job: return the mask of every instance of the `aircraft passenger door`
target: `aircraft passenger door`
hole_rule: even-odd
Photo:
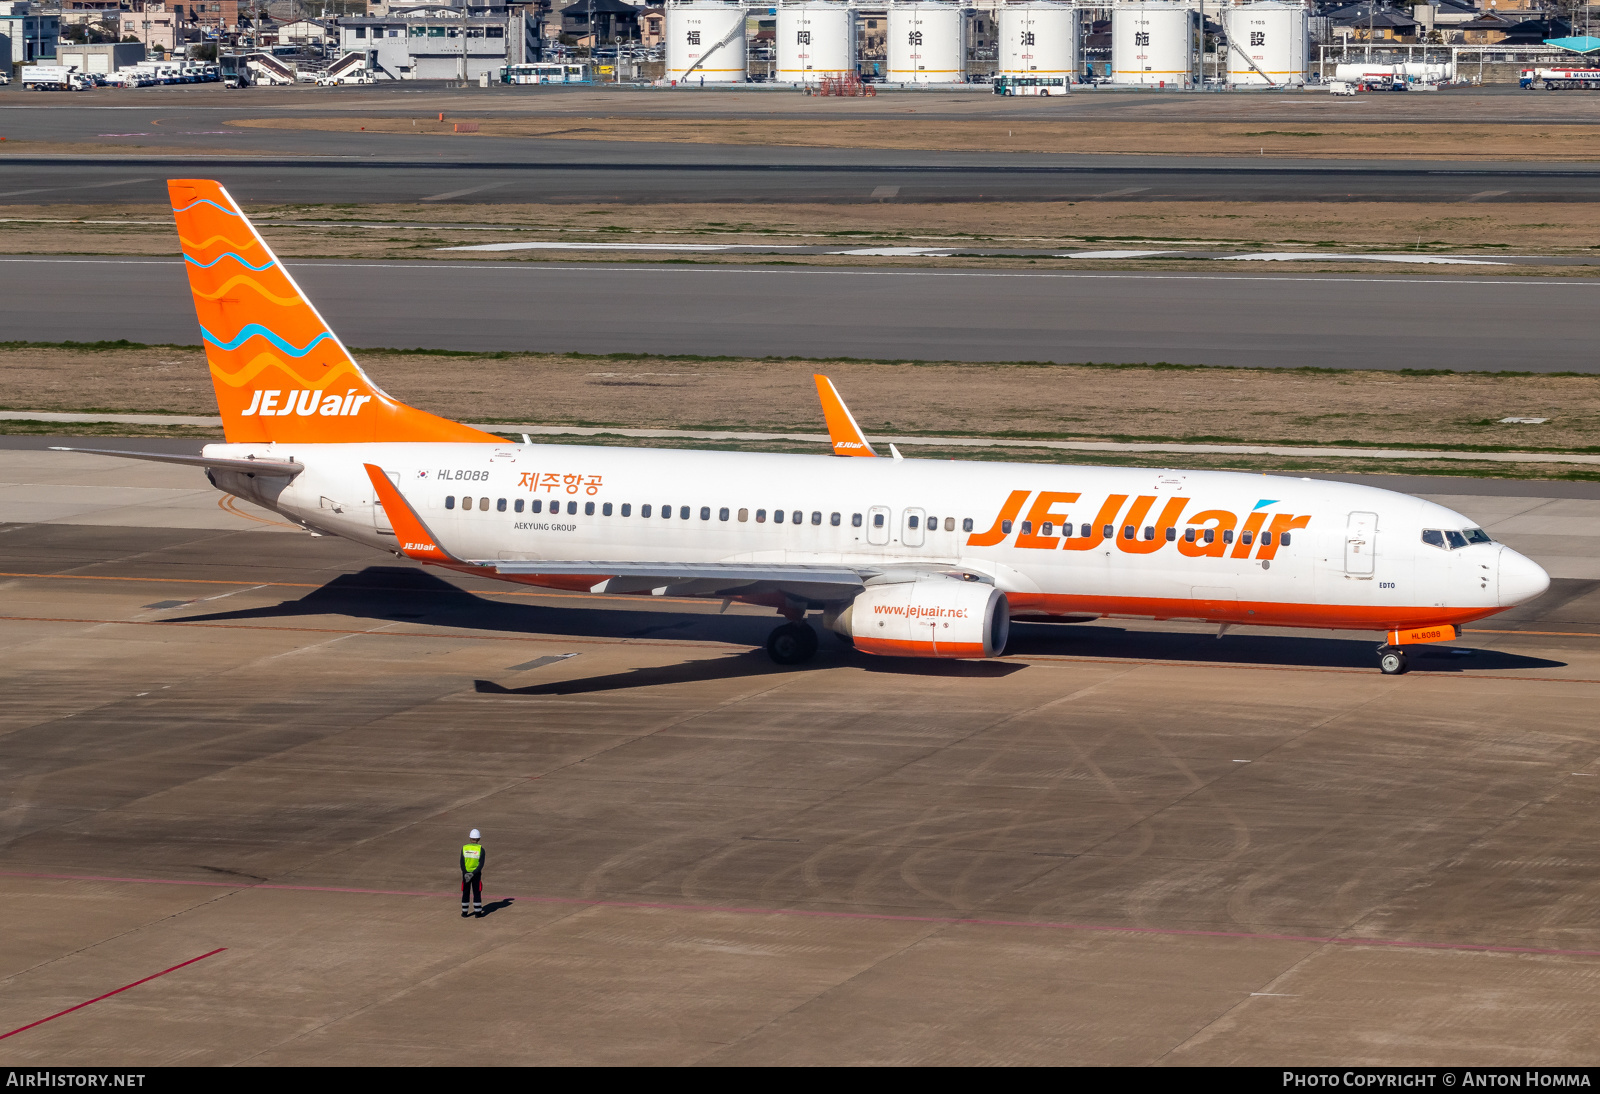
[[[372,517],[375,530],[382,534],[392,535],[393,531],[390,519],[379,498],[374,496],[372,502]],[[387,472],[388,476],[398,489],[399,477],[397,472]]]
[[[888,507],[880,506],[874,506],[869,509],[867,516],[867,542],[872,545],[884,546],[888,544],[890,536],[890,524],[891,512]]]
[[[924,510],[919,508],[909,508],[903,511],[902,532],[901,538],[904,545],[910,547],[921,547],[924,542],[926,515]]]
[[[1376,528],[1378,521],[1377,514],[1369,512],[1350,512],[1348,519],[1345,546],[1345,570],[1348,575],[1370,575],[1374,573]]]

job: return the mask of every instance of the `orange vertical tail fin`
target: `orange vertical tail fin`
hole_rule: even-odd
[[[835,389],[830,379],[824,375],[813,374],[832,444],[833,454],[839,456],[877,457],[877,455]]]
[[[495,436],[408,406],[392,398],[368,378],[220,183],[207,180],[169,180],[169,193],[226,437],[229,442],[319,443],[393,441],[495,441]]]

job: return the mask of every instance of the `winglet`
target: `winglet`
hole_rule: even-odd
[[[372,464],[363,465],[394,530],[401,550],[407,556],[420,561],[449,563],[460,561],[438,545],[433,535],[381,468]]]
[[[834,456],[877,457],[876,453],[867,440],[828,377],[820,374],[813,374],[831,440]]]

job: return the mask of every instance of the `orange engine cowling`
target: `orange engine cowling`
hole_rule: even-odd
[[[868,585],[848,606],[826,618],[827,627],[851,639],[858,650],[878,655],[933,658],[975,658],[1000,656],[1008,639],[1010,620],[1006,596],[990,584],[950,577],[931,575],[908,580]]]

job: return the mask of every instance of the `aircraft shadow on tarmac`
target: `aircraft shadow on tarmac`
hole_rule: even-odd
[[[1104,622],[1089,624],[1013,624],[1007,655],[1059,655],[1222,664],[1252,664],[1275,667],[1355,668],[1376,670],[1377,638],[1355,639],[1309,634],[1299,635],[1232,633],[1220,638],[1213,632],[1179,632],[1132,630]],[[1412,672],[1513,671],[1564,667],[1566,662],[1457,645],[1412,647],[1409,652]]]
[[[806,667],[779,667],[768,662],[762,648],[777,617],[678,612],[640,600],[639,608],[600,607],[581,601],[572,606],[509,602],[465,590],[425,570],[402,567],[377,566],[340,576],[300,598],[262,607],[179,617],[174,622],[218,622],[313,616],[336,616],[551,637],[626,638],[744,643],[757,648],[749,653],[545,686],[596,691],[763,673],[806,671]],[[1313,634],[1292,636],[1237,633],[1219,639],[1211,633],[1134,630],[1103,622],[1071,624],[1016,623],[1006,652],[1011,655],[1061,655],[1198,663],[1252,663],[1281,667],[1375,668],[1376,638],[1352,639]],[[1413,672],[1510,671],[1563,667],[1563,662],[1491,650],[1427,647],[1412,652]],[[826,640],[816,668],[847,660],[865,670],[899,675],[994,676],[1021,670],[1025,666],[992,662],[932,662],[859,656]],[[557,694],[539,687],[514,689],[479,680],[479,691],[506,694]]]
[[[1028,668],[1024,664],[987,661],[917,661],[857,656],[841,644],[831,649],[824,648],[813,663],[797,666],[779,666],[771,662],[762,648],[730,656],[720,656],[672,665],[646,667],[596,677],[514,687],[482,679],[475,681],[476,692],[490,695],[569,695],[615,691],[667,684],[790,674],[837,666],[848,661],[867,671],[896,675],[950,678],[1001,678]]]

